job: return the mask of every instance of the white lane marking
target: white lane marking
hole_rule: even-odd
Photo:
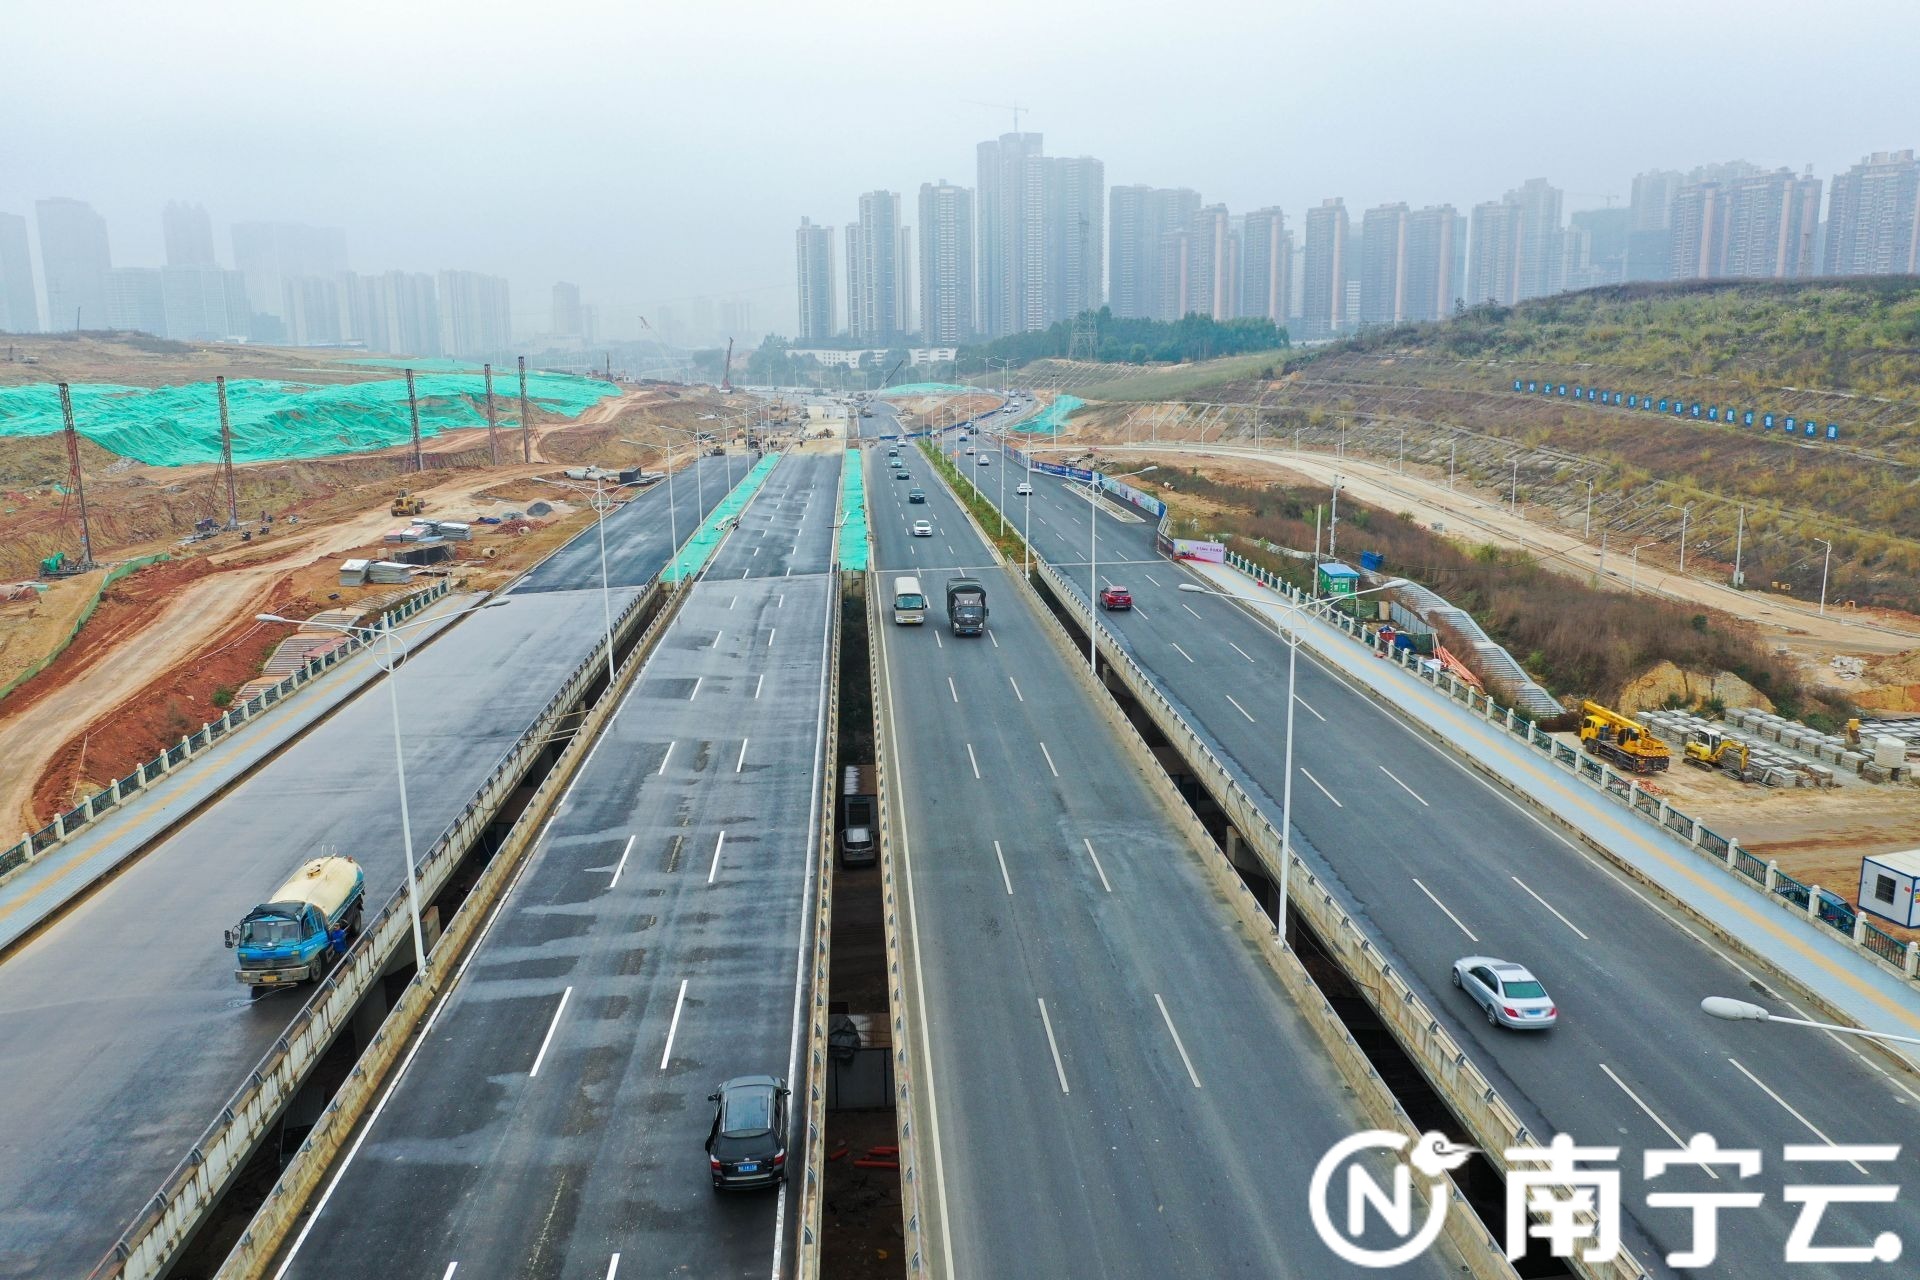
[[[742,746],[736,764],[736,774],[742,771],[750,740],[750,738],[743,738]]]
[[[738,597],[730,597],[728,608],[729,612],[733,610],[737,604]],[[616,1253],[615,1258],[619,1257]]]
[[[1318,720],[1325,723],[1325,717],[1315,709],[1303,698],[1296,696],[1295,700],[1300,706],[1304,708]]]
[[[753,699],[758,700],[765,677],[763,672],[757,677]]]
[[[1105,891],[1111,893],[1112,889],[1103,868],[1091,843],[1090,839],[1083,838],[1083,843],[1094,866]]]
[[[1051,773],[1056,778],[1061,777],[1052,760],[1046,745],[1042,740],[1039,745]]]
[[[688,985],[688,979],[683,979],[680,984],[673,1013],[670,1022],[669,1031],[660,1063],[660,1070],[665,1070],[669,1062],[673,1043],[683,1008]]]
[[[1413,883],[1472,941],[1476,943],[1480,940],[1457,916],[1428,889],[1418,877],[1413,877]]]
[[[1063,1094],[1070,1093],[1062,1062],[1048,1012],[1043,998],[1038,998],[1037,1001],[1059,1081]]]
[[[1143,576],[1151,583],[1157,587],[1163,585],[1153,578],[1151,574],[1147,574],[1143,572]]]
[[[670,741],[665,752],[661,763],[657,771],[656,776],[663,775],[665,771],[675,743]]]
[[[611,1255],[608,1269],[603,1280],[616,1280],[621,1255],[617,1252]]]
[[[1202,1087],[1179,1034],[1173,1023],[1166,1005],[1158,992],[1153,996],[1191,1081],[1195,1088]]]
[[[1229,695],[1222,695],[1250,722],[1255,722],[1255,718],[1249,713],[1234,699]]]
[[[1012,897],[1013,891],[1007,866],[1005,862],[1000,842],[996,840],[993,841],[994,849],[1002,874],[1007,894]]]
[[[1185,651],[1177,642],[1170,642],[1173,648],[1184,658],[1191,663],[1195,661],[1192,656]]]
[[[1245,658],[1250,662],[1254,661],[1251,655],[1229,640],[1230,647],[1232,647]]]
[[[1016,680],[1010,675],[1009,680],[1018,701],[1024,703],[1024,697],[1020,690]]]
[[[693,701],[697,696],[704,676],[697,676],[695,683],[689,697],[689,702]]]
[[[451,1277],[455,1274],[458,1264],[457,1260],[449,1263],[442,1277],[442,1280],[451,1280]]]
[[[1686,1144],[1679,1136],[1634,1090],[1627,1086],[1609,1066],[1603,1062],[1597,1064],[1604,1074],[1643,1111],[1673,1141],[1675,1148],[1685,1148]],[[1716,1180],[1720,1178],[1710,1163],[1703,1160],[1698,1162],[1700,1167]]]
[[[726,836],[724,829],[718,837],[710,866],[710,870],[706,881],[710,886],[715,880],[720,862]]]
[[[724,629],[719,629],[709,646],[710,649],[716,649],[724,635]]]
[[[999,647],[993,631],[989,628],[987,631],[988,637],[994,648]]]
[[[537,1053],[529,1073],[529,1079],[536,1077],[570,998],[572,987],[568,986],[564,991],[557,1006],[550,1025]]]
[[[777,627],[770,628],[767,646],[771,648],[774,642],[774,638],[777,634]]]
[[[981,775],[978,766],[976,757],[970,742],[965,745],[966,747],[973,773],[977,781],[981,779]]]
[[[625,866],[633,846],[637,839],[637,835],[630,835],[612,875],[608,888],[610,890],[616,886]]]
[[[1383,765],[1379,765],[1380,770],[1417,801],[1427,808],[1431,806],[1411,788]]]
[[[1043,526],[1046,526],[1048,523],[1044,517],[1038,517]]]
[[[1510,876],[1514,883],[1523,889],[1527,894],[1533,898],[1583,940],[1590,940],[1589,936],[1571,922],[1516,876]]]
[[[1132,611],[1144,620],[1150,620],[1150,615],[1141,607],[1135,604]]]
[[[958,704],[957,688],[952,677],[947,677],[953,702]]]
[[[938,627],[936,626],[933,633],[935,634],[937,648],[944,648]]]
[[[1200,614],[1182,601],[1181,607],[1197,618],[1201,618]]]
[[[751,549],[751,555],[756,556],[759,554],[760,548],[757,546]],[[764,536],[764,531],[762,531],[762,536]]]
[[[1727,1060],[1745,1075],[1786,1111],[1822,1140],[1828,1147],[1839,1146],[1835,1142],[1737,1060],[1730,1057]],[[1856,1162],[1849,1161],[1864,1177],[1869,1172]]]
[[[784,593],[780,593],[776,595],[776,608],[783,608],[784,600]]]
[[[1298,771],[1305,777],[1331,801],[1338,807],[1344,808],[1343,804],[1304,767]]]

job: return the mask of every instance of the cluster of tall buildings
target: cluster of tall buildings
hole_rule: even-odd
[[[837,230],[803,218],[796,238],[800,344],[890,345],[916,335],[929,346],[1041,329],[1107,304],[1117,316],[1171,320],[1195,313],[1218,319],[1264,317],[1311,341],[1360,328],[1443,318],[1461,304],[1512,303],[1559,292],[1635,280],[1793,278],[1920,272],[1920,164],[1912,150],[1874,153],[1832,180],[1739,162],[1639,174],[1627,206],[1564,212],[1564,191],[1537,177],[1462,214],[1452,204],[1375,206],[1353,219],[1338,196],[1307,208],[1296,234],[1277,205],[1237,214],[1188,188],[1104,185],[1104,166],[1096,158],[1046,156],[1039,133],[1015,132],[978,145],[976,187],[927,182],[919,189],[919,255],[896,193],[877,191],[860,196],[858,221],[845,226],[843,260]]]
[[[0,331],[20,333],[101,329],[135,330],[181,341],[240,340],[322,346],[351,346],[391,353],[477,357],[506,353],[512,346],[508,283],[500,277],[469,271],[355,273],[348,268],[345,231],[290,223],[250,222],[231,226],[232,268],[218,262],[211,219],[203,206],[171,201],[162,212],[164,266],[114,266],[105,220],[84,201],[56,197],[36,202],[35,217],[46,306],[44,321],[38,303],[25,217],[0,212]]]

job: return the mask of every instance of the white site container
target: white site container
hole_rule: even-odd
[[[1878,855],[1869,855],[1862,860],[1860,891],[1857,900],[1862,910],[1908,928],[1920,927],[1920,849]]]
[[[1881,736],[1874,739],[1873,746],[1873,763],[1882,768],[1892,769],[1904,764],[1907,744],[1901,739],[1890,736]]]

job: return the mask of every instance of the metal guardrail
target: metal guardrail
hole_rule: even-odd
[[[1379,946],[1354,923],[1341,904],[1298,855],[1292,855],[1293,905],[1436,1090],[1473,1135],[1488,1160],[1504,1174],[1511,1172],[1504,1151],[1532,1144],[1534,1137],[1417,993],[1385,959]],[[1104,661],[1184,759],[1275,881],[1279,876],[1281,845],[1280,832],[1152,679],[1104,625],[1096,625],[1097,646]],[[1606,1264],[1595,1264],[1572,1258],[1568,1263],[1590,1280],[1644,1280],[1647,1272],[1623,1250]],[[1044,560],[1035,564],[1059,600],[1081,599],[1069,580]]]
[[[879,604],[882,594],[878,572],[868,573],[867,608],[871,706],[875,708],[875,778],[879,801],[878,843],[882,886],[889,1014],[893,1055],[898,1159],[901,1182],[904,1263],[907,1280],[919,1280],[931,1273],[925,1257],[924,1208],[915,1124],[913,1056],[907,1014],[907,969],[901,937],[900,881],[893,850],[892,786],[888,773],[888,738],[885,720],[877,711],[885,704],[879,636],[884,623]]]
[[[371,642],[367,635],[357,631],[349,634],[346,643],[308,660],[275,685],[234,706],[218,720],[204,726],[72,808],[60,814],[40,830],[23,834],[20,841],[0,852],[0,881],[58,846],[99,817],[117,808],[128,798],[251,721]],[[371,632],[409,617],[451,592],[450,581],[441,578],[429,590],[409,597],[365,631]]]
[[[1813,886],[1803,885],[1778,870],[1774,861],[1762,861],[1741,849],[1737,838],[1713,831],[1696,819],[1645,788],[1634,776],[1624,774],[1544,731],[1533,722],[1447,673],[1428,669],[1405,650],[1393,649],[1384,654],[1417,678],[1519,740],[1639,818],[1658,827],[1729,874],[1732,879],[1799,913],[1813,926],[1839,938],[1892,973],[1913,981],[1920,976],[1920,942],[1905,943],[1880,929],[1854,908],[1837,909]],[[1308,598],[1284,581],[1230,552],[1227,564],[1294,603]],[[1364,630],[1350,619],[1335,615],[1343,632],[1365,645]]]
[[[247,1077],[215,1119],[92,1273],[93,1280],[158,1280],[288,1102],[384,970],[393,950],[412,935],[405,882],[401,883]],[[524,776],[535,754],[547,748],[558,726],[588,685],[605,670],[605,638],[585,657],[495,767],[473,797],[430,847],[416,870],[421,901],[431,900]],[[613,637],[618,646],[638,611],[659,592],[656,583],[631,600],[616,620]]]
[[[824,1138],[831,957],[831,886],[836,827],[838,737],[841,588],[837,573],[831,589],[827,662],[829,686],[822,792],[822,817],[815,872],[818,879],[812,953],[812,978],[808,995],[808,1075],[807,1116],[799,1222],[800,1244],[796,1270],[797,1280],[818,1280],[821,1263],[821,1226],[824,1204]]]

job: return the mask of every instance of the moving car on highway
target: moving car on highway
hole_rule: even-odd
[[[778,1185],[786,1177],[788,1089],[782,1080],[771,1076],[759,1075],[731,1078],[707,1099],[716,1104],[716,1112],[706,1147],[714,1190],[721,1190]]]
[[[1016,486],[1016,496],[1031,496],[1034,491],[1032,485],[1026,482],[1022,482]]]
[[[908,502],[911,504],[924,504],[926,501],[926,495],[924,489],[915,486],[908,491]]]
[[[933,533],[933,526],[929,520],[917,520],[911,525],[910,534],[915,537],[931,537]]]
[[[1109,584],[1100,591],[1100,603],[1106,610],[1131,610],[1133,606],[1133,599],[1128,588],[1117,584]]]
[[[1543,1029],[1553,1026],[1557,1020],[1557,1009],[1543,986],[1527,968],[1519,964],[1485,956],[1473,955],[1456,960],[1452,969],[1452,983],[1467,992],[1484,1010],[1490,1023],[1523,1030]]]

